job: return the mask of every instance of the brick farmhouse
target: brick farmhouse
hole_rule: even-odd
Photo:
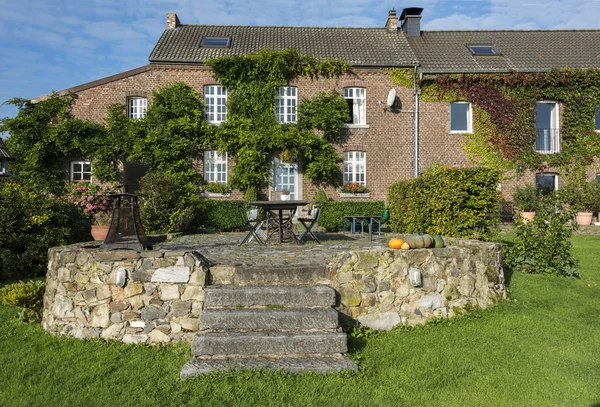
[[[427,102],[420,99],[418,85],[401,86],[393,83],[389,72],[390,68],[413,69],[416,75],[472,73],[546,72],[554,68],[600,68],[600,30],[466,31],[422,31],[420,25],[422,8],[406,8],[398,18],[395,10],[391,9],[382,28],[285,27],[193,25],[181,24],[176,14],[167,14],[167,27],[149,56],[149,64],[129,71],[63,90],[60,94],[72,92],[78,96],[72,108],[74,116],[102,123],[111,104],[126,103],[130,118],[142,118],[152,98],[152,92],[176,81],[185,82],[205,98],[207,119],[216,125],[226,119],[227,90],[216,82],[204,61],[209,58],[244,54],[264,48],[277,50],[294,48],[303,54],[346,60],[352,67],[352,73],[336,78],[299,78],[279,91],[275,113],[282,122],[295,121],[295,104],[322,91],[338,90],[347,99],[352,119],[344,128],[344,142],[337,147],[343,162],[344,181],[365,184],[369,192],[360,198],[341,193],[339,189],[329,188],[326,193],[330,199],[366,199],[385,200],[387,189],[395,180],[412,178],[435,163],[458,167],[472,165],[463,148],[466,133],[473,131],[472,106],[464,101],[446,102]],[[542,130],[535,147],[538,152],[551,154],[560,151],[561,104],[554,101],[539,101],[537,113],[538,130]],[[298,164],[274,163],[273,177],[269,190],[290,190],[295,199],[313,199],[317,188],[305,179]],[[235,156],[207,150],[198,160],[198,169],[207,181],[227,182],[227,176],[235,162]],[[516,184],[548,182],[558,189],[560,176],[548,169],[545,173],[525,172],[520,178],[503,181],[502,188],[509,197]],[[91,178],[91,164],[84,160],[70,163],[71,180]],[[600,114],[596,112],[595,129],[600,131]],[[240,191],[233,191],[231,199],[240,198]],[[590,168],[587,176],[594,177],[596,172]]]

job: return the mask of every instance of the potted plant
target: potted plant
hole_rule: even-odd
[[[572,180],[562,188],[561,192],[564,202],[568,204],[570,208],[574,209],[576,213],[575,219],[577,224],[581,226],[586,226],[591,224],[593,213],[598,205],[595,194],[594,187],[592,184],[581,180]]]
[[[523,188],[517,187],[513,196],[515,208],[520,214],[521,218],[525,221],[531,221],[534,219],[538,204],[541,193],[537,188],[531,185],[528,185]]]
[[[281,191],[280,200],[290,200],[291,198],[290,191],[285,189]]]
[[[209,197],[227,197],[230,195],[231,189],[228,184],[216,182],[212,182],[204,183],[201,188],[202,190],[202,195]]]
[[[80,208],[85,216],[89,218],[91,222],[91,233],[95,240],[104,240],[108,231],[111,219],[111,214],[112,204],[110,196],[118,192],[109,184],[103,184],[101,185],[89,183],[78,183],[73,186],[67,196],[67,201]]]
[[[347,183],[342,186],[340,190],[341,194],[340,197],[349,196],[359,196],[368,197],[369,192],[365,185],[358,183]]]

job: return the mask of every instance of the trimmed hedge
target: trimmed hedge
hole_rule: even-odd
[[[242,203],[238,201],[212,200],[208,199],[203,199],[198,203],[197,210],[197,218],[198,223],[202,229],[212,231],[229,231],[240,230],[245,226],[243,213],[244,207]]]
[[[327,201],[322,204],[320,217],[318,222],[319,226],[323,227],[326,231],[339,231],[343,229],[343,220],[344,216],[383,216],[385,209],[385,203],[382,201],[374,201],[360,202],[356,201],[346,202],[333,202]]]
[[[490,239],[497,229],[500,222],[499,211],[500,194],[497,188],[499,181],[499,171],[482,167],[468,168],[448,168],[436,165],[417,178],[392,184],[388,190],[388,202],[390,210],[390,226],[392,231],[398,233],[413,233],[417,231],[455,237]]]

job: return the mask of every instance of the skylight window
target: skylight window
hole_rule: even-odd
[[[205,36],[202,41],[201,46],[205,47],[218,48],[222,48],[229,47],[231,38],[229,37],[217,37]]]
[[[473,56],[492,56],[501,55],[501,53],[492,45],[467,45]]]

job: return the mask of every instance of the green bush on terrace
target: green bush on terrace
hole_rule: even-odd
[[[403,233],[413,233],[417,231],[455,237],[490,239],[495,232],[500,222],[499,213],[500,192],[496,189],[499,182],[499,171],[480,167],[459,169],[435,165],[416,179],[396,182],[388,188],[388,202],[390,210],[390,224],[392,232]]]

